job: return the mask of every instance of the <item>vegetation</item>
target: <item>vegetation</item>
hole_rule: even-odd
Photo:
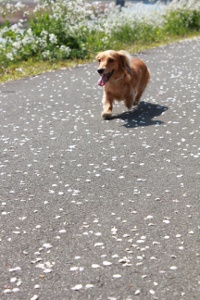
[[[6,4],[6,0],[0,0],[1,7],[0,13],[4,18],[4,22],[0,28],[0,81],[2,82],[11,78],[16,78],[41,72],[44,70],[53,69],[94,58],[97,52],[108,48],[119,49],[124,48],[133,52],[145,48],[168,42],[175,39],[187,37],[193,35],[199,35],[200,27],[200,4],[198,0],[174,0],[166,5],[160,2],[153,5],[135,4],[128,4],[123,8],[115,6],[114,2],[107,4],[100,2],[92,2],[88,3],[84,0],[76,0],[72,1],[64,0],[57,0],[56,2],[49,0],[41,0],[27,20],[26,19],[20,20],[17,24],[11,25],[7,19],[8,15],[22,8],[22,4],[18,3],[12,5]],[[23,7],[24,14],[27,15],[26,7]]]

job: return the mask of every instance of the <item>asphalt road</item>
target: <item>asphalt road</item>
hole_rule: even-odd
[[[200,39],[193,39],[141,53],[137,55],[146,62],[151,71],[151,81],[138,108],[127,112],[122,103],[115,105],[113,119],[104,121],[101,117],[102,107],[101,103],[102,89],[97,86],[98,76],[95,62],[72,69],[56,71],[0,85],[0,227],[0,269],[1,299],[37,300],[87,300],[136,300],[195,300],[200,299],[200,234],[199,200],[200,181]]]

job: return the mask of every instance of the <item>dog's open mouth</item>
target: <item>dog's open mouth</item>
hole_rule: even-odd
[[[113,69],[112,71],[106,74],[103,74],[98,81],[98,85],[100,86],[104,86],[108,80],[109,80],[112,75],[114,71]]]

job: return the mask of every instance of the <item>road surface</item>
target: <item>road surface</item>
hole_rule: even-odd
[[[98,76],[95,63],[52,72],[0,85],[0,202],[1,208],[0,219],[1,299],[16,300],[88,300],[138,300],[195,300],[200,299],[200,256],[199,219],[200,165],[200,39],[193,39],[157,48],[136,55],[145,61],[151,71],[151,81],[142,99],[140,106],[128,112],[121,102],[114,106],[114,114],[112,120],[103,120],[101,116],[102,106],[101,102],[102,90],[97,84]]]

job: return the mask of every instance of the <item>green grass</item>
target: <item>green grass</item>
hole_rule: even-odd
[[[53,62],[45,61],[37,61],[31,58],[26,61],[22,61],[13,64],[8,67],[0,76],[0,84],[10,80],[16,80],[25,77],[32,76],[43,73],[48,71],[57,70],[63,68],[68,68],[73,67],[77,65],[91,62],[95,60],[96,53],[90,53],[86,59],[75,59],[61,60],[57,60]],[[136,53],[145,50],[164,45],[165,44],[170,44],[187,38],[191,38],[200,37],[200,32],[194,32],[186,34],[179,36],[174,35],[170,35],[163,37],[163,38],[153,42],[151,41],[145,41],[147,42],[140,41],[137,43],[129,41],[128,43],[123,43],[115,42],[115,50],[125,49],[131,53]]]
[[[5,72],[0,75],[0,83],[3,83],[10,80],[16,80],[25,77],[37,75],[48,71],[57,70],[63,68],[67,68],[77,66],[75,65],[80,64],[91,61],[89,60],[76,60],[78,59],[70,60],[58,60],[54,62],[44,61],[36,61],[33,59],[29,59],[26,61],[22,61],[13,64],[8,67],[3,71]]]
[[[110,35],[103,30],[92,29],[85,27],[80,30],[81,27],[73,31],[65,23],[66,12],[64,13],[61,0],[60,14],[59,18],[54,18],[52,14],[52,10],[46,10],[40,12],[30,20],[28,28],[25,30],[24,35],[13,31],[8,28],[4,35],[8,40],[4,49],[0,47],[0,83],[42,73],[47,71],[70,67],[86,62],[93,61],[98,52],[107,49],[113,49],[117,50],[124,49],[132,53],[135,53],[147,49],[187,38],[200,36],[200,10],[194,9],[178,8],[175,10],[169,10],[164,16],[164,21],[161,26],[158,22],[149,22],[132,20],[118,26],[113,26]],[[7,56],[12,50],[13,45],[19,43],[20,47],[16,48],[14,57],[12,60]],[[56,42],[52,39],[56,37]],[[44,53],[48,54],[44,58]]]

